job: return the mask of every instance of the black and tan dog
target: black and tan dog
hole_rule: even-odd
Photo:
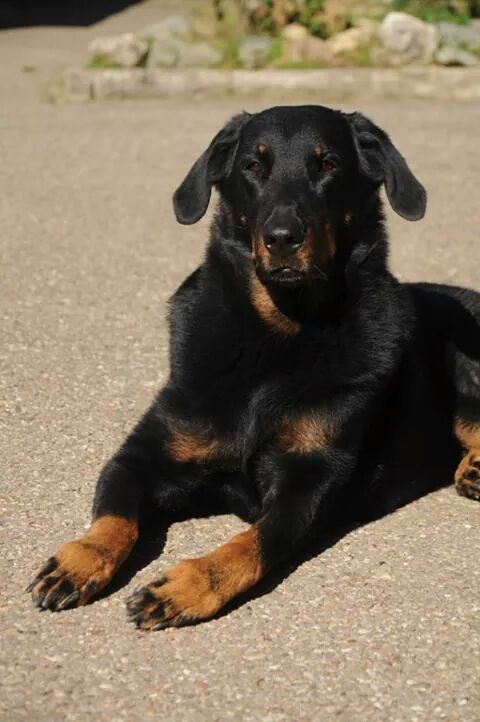
[[[387,268],[387,240],[379,192],[383,185],[393,210],[410,221],[424,216],[427,195],[388,136],[360,113],[347,114],[318,106],[276,107],[257,114],[243,113],[228,122],[193,166],[173,198],[178,221],[192,225],[205,214],[214,185],[221,194],[204,262],[172,296],[170,319],[170,378],[140,422],[103,470],[98,481],[91,528],[81,539],[65,544],[51,557],[30,586],[35,603],[43,609],[60,610],[84,604],[110,582],[137,542],[140,518],[155,504],[165,515],[193,503],[233,511],[253,524],[247,529],[202,558],[184,560],[132,595],[127,604],[131,619],[144,630],[184,625],[213,617],[230,599],[249,588],[306,542],[336,523],[367,521],[454,479],[460,494],[480,499],[480,296],[470,291],[445,286],[399,284]]]

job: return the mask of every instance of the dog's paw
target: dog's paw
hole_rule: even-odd
[[[49,609],[53,611],[59,611],[83,605],[95,594],[108,584],[114,572],[114,566],[106,551],[89,542],[80,539],[63,545],[57,552],[55,556],[50,558],[27,588],[35,604],[42,609]]]
[[[480,449],[472,449],[467,453],[458,466],[455,476],[455,483],[458,493],[471,499],[480,500]]]
[[[202,559],[184,561],[168,570],[161,578],[135,591],[127,601],[127,610],[130,620],[134,622],[138,628],[146,630],[157,630],[172,626],[177,627],[192,624],[212,617],[222,605],[222,601],[216,590],[215,574],[209,573],[208,565]]]

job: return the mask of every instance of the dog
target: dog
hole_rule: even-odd
[[[220,195],[204,261],[173,294],[170,307],[170,377],[149,409],[101,473],[95,491],[92,525],[83,537],[60,546],[28,587],[37,607],[57,611],[84,605],[109,584],[138,541],[141,519],[154,506],[162,516],[188,508],[224,509],[251,523],[249,527],[203,557],[181,561],[135,593],[127,601],[128,617],[141,629],[154,630],[197,623],[209,619],[306,545],[337,525],[367,522],[454,480],[458,493],[480,500],[480,295],[470,290],[441,285],[400,283],[388,270],[388,242],[380,194],[382,186],[393,211],[411,222],[424,217],[427,194],[387,134],[360,113],[346,113],[319,106],[275,107],[258,113],[237,115],[220,130],[173,195],[177,221],[194,225],[206,212],[214,186]]]

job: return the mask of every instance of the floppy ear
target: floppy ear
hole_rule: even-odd
[[[205,152],[198,158],[181,184],[175,192],[173,198],[174,210],[178,221],[183,224],[194,224],[205,214],[210,200],[212,186],[228,176],[232,169],[241,129],[251,115],[245,112],[232,118],[227,124],[214,138]]]
[[[362,169],[374,183],[384,184],[387,196],[391,206],[399,215],[411,221],[420,219],[425,215],[427,197],[425,189],[412,173],[403,157],[391,141],[386,133],[360,113],[353,113],[348,116],[354,131],[354,136],[359,154]]]

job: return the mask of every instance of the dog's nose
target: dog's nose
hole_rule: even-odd
[[[290,226],[280,226],[268,230],[264,237],[264,243],[270,254],[277,257],[284,258],[294,254],[303,243],[303,238],[302,229],[300,225],[295,224]]]

